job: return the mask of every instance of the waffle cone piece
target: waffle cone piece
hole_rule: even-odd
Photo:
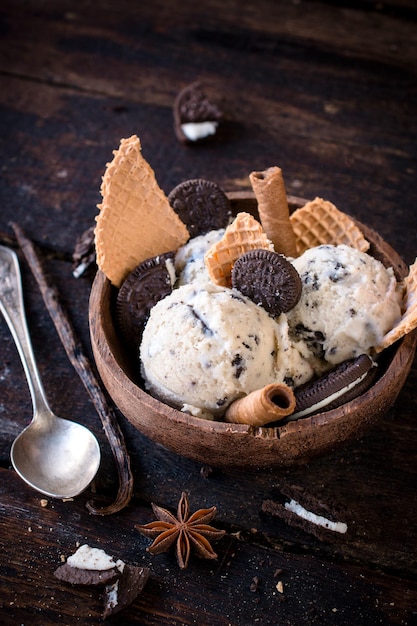
[[[282,383],[272,383],[261,389],[252,392],[242,398],[236,400],[230,405],[225,414],[225,420],[228,422],[246,424],[256,426],[261,426],[282,419],[294,412],[296,403],[294,394],[291,388]]]
[[[370,245],[352,219],[344,213],[337,209],[335,205],[330,202],[317,197],[293,212],[290,219],[296,239],[297,250],[297,254],[300,255],[308,249],[323,244],[332,244],[334,245],[345,244],[364,252],[368,250]]]
[[[107,166],[102,180],[101,191],[103,202],[98,206],[100,212],[96,219],[95,242],[98,266],[115,287],[119,287],[127,275],[140,263],[147,259],[163,253],[175,250],[189,239],[189,234],[186,227],[171,207],[166,196],[157,184],[154,172],[141,153],[141,145],[138,137],[134,135],[127,139],[122,139],[118,150],[113,151],[114,158]]]
[[[242,212],[237,214],[233,222],[227,227],[223,237],[208,250],[205,256],[205,264],[210,277],[213,283],[223,286],[231,287],[231,273],[234,263],[241,255],[250,250],[262,248],[273,250],[272,242],[268,238],[259,222],[252,215]]]
[[[417,258],[414,263],[410,266],[408,274],[402,282],[404,291],[403,294],[403,313],[399,321],[394,328],[385,335],[381,344],[377,346],[376,351],[380,352],[394,343],[412,331],[417,327]]]
[[[275,251],[289,257],[296,257],[297,251],[295,236],[290,219],[289,209],[284,181],[282,171],[279,167],[274,166],[262,171],[256,171],[251,173],[249,178],[258,203],[258,210],[261,223],[268,237],[273,243]]]

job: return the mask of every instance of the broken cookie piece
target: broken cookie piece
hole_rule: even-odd
[[[106,584],[117,579],[123,571],[124,565],[123,561],[119,560],[115,561],[113,557],[108,555],[103,549],[93,548],[85,544],[78,548],[74,554],[68,557],[66,563],[59,567],[54,573],[55,577],[66,582],[73,584],[95,585]]]
[[[149,577],[149,569],[145,567],[132,566],[126,564],[123,571],[123,575],[113,583],[106,585],[104,595],[104,606],[103,619],[109,616],[119,612],[134,601],[137,596],[141,593]]]
[[[339,506],[326,504],[319,498],[309,493],[301,487],[293,485],[283,487],[278,497],[273,500],[265,500],[262,504],[262,511],[266,513],[280,518],[290,525],[313,535],[322,541],[328,541],[332,538],[336,541],[348,532],[348,526],[346,522],[346,512],[340,510]]]
[[[96,268],[96,256],[94,238],[94,226],[91,226],[80,235],[77,239],[72,257],[73,263],[73,274],[74,278],[78,278],[86,273],[92,267]]]
[[[195,143],[208,138],[216,134],[219,123],[222,117],[222,114],[217,105],[210,101],[199,82],[194,82],[180,91],[174,102],[174,127],[177,138],[184,143]]]
[[[57,579],[74,585],[105,586],[103,618],[120,611],[134,601],[145,585],[149,576],[149,568],[141,567],[126,564],[121,560],[107,554],[104,550],[84,544],[72,555],[67,558],[66,562],[55,570],[54,575]]]

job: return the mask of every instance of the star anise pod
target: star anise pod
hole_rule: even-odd
[[[154,540],[148,551],[155,555],[165,552],[176,542],[176,556],[179,567],[183,569],[187,567],[192,549],[200,558],[215,559],[217,555],[210,546],[210,541],[217,540],[225,535],[225,531],[217,529],[207,524],[215,517],[216,507],[198,510],[190,515],[188,498],[186,493],[182,492],[177,511],[177,518],[167,510],[152,503],[152,509],[158,520],[145,525],[135,525],[135,529]]]

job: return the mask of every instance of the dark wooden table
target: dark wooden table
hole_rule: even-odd
[[[150,2],[3,0],[0,9],[1,38],[0,47],[0,243],[16,247],[21,262],[26,304],[35,351],[50,403],[57,413],[85,423],[97,434],[104,459],[93,488],[110,496],[117,490],[116,466],[94,405],[67,357],[30,270],[13,237],[10,221],[17,222],[43,253],[49,275],[57,286],[76,333],[91,358],[87,309],[92,276],[72,277],[72,254],[77,237],[94,222],[103,168],[122,137],[139,134],[145,155],[166,193],[183,180],[202,176],[230,191],[249,189],[248,173],[276,164],[283,168],[288,193],[307,198],[322,196],[379,232],[411,264],[417,254],[416,168],[417,146],[417,11],[413,0],[334,2],[259,0],[255,2],[154,0]],[[30,397],[19,358],[5,322],[0,319],[0,623],[8,625],[100,624],[102,607],[98,590],[70,586],[55,579],[53,570],[82,543],[101,548],[129,563],[150,567],[150,580],[134,603],[107,622],[111,624],[188,624],[234,626],[320,624],[357,625],[417,624],[417,498],[416,364],[392,409],[367,436],[305,466],[279,471],[208,470],[145,439],[117,413],[130,455],[135,484],[132,502],[115,515],[95,516],[86,509],[90,491],[68,502],[44,497],[20,480],[9,463],[11,442],[31,418]],[[179,570],[173,553],[153,557],[145,550],[150,541],[134,530],[134,524],[152,520],[151,501],[174,511],[182,490],[188,491],[192,508],[217,505],[215,525],[228,533],[215,545],[218,561],[192,559],[187,570]],[[172,106],[179,89],[198,79],[226,114],[223,129],[214,141],[189,148],[180,144],[174,135]],[[349,525],[346,535],[299,528],[261,510],[267,500],[280,501],[287,487],[294,487],[333,510]]]

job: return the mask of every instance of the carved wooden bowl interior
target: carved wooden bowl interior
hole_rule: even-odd
[[[245,467],[249,468],[286,467],[307,462],[365,434],[387,411],[396,399],[410,371],[416,349],[417,333],[413,332],[382,353],[379,363],[379,378],[366,393],[336,409],[326,411],[277,427],[257,427],[204,420],[181,412],[162,403],[145,392],[140,385],[138,366],[127,353],[116,331],[113,315],[115,291],[102,272],[98,271],[92,287],[89,311],[90,330],[94,357],[103,382],[113,400],[124,416],[144,435],[174,452],[201,463],[221,467]],[[395,251],[376,233],[362,224],[358,224],[371,245],[370,253],[387,265],[392,265],[398,278],[403,278],[409,269]],[[253,193],[229,193],[233,212],[246,211],[256,215],[256,204]],[[289,196],[290,210],[303,205],[305,200]]]

